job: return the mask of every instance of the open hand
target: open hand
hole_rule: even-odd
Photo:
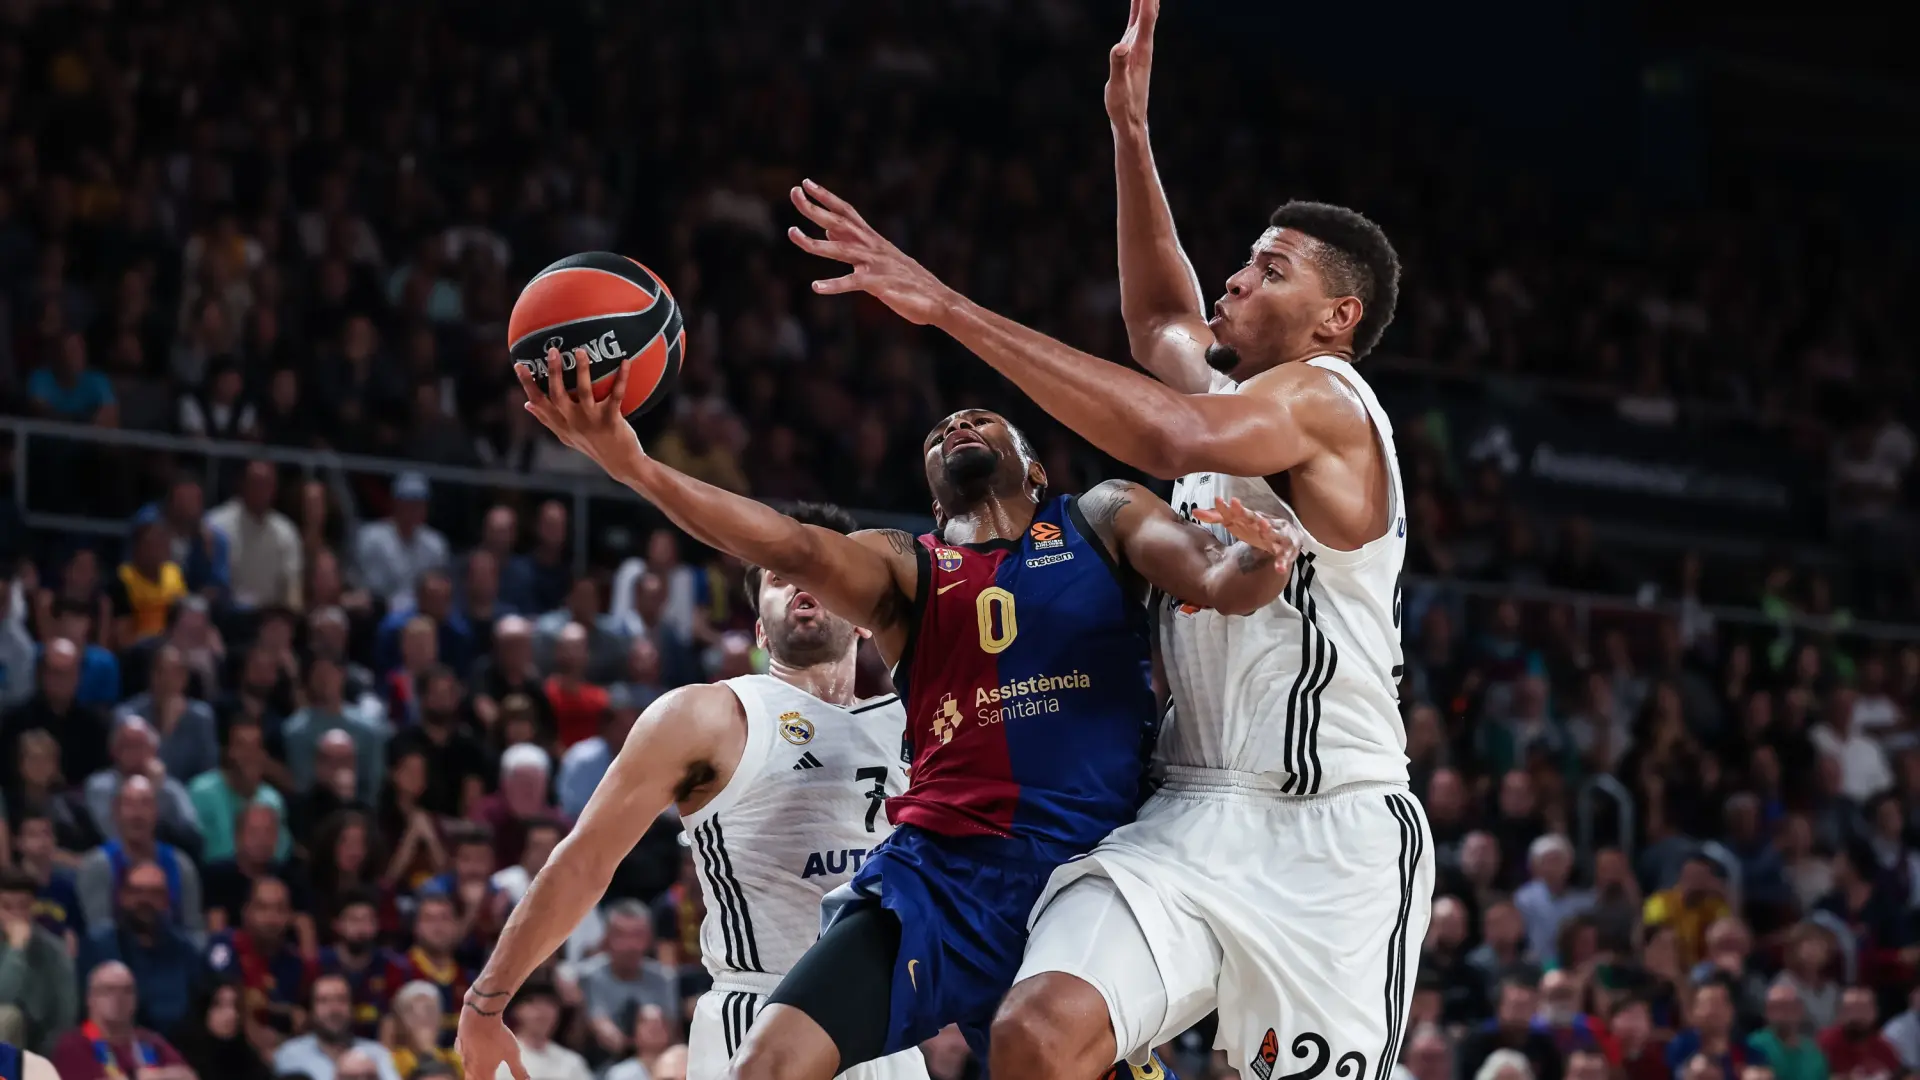
[[[1235,538],[1273,557],[1276,570],[1288,574],[1300,549],[1302,534],[1293,523],[1251,510],[1235,497],[1222,504],[1193,511],[1195,518],[1205,523],[1223,526]]]
[[[1154,30],[1158,14],[1159,0],[1132,0],[1127,27],[1121,39],[1110,51],[1110,74],[1105,89],[1105,104],[1111,122],[1117,127],[1144,127],[1147,117]]]
[[[803,251],[850,265],[853,272],[841,277],[813,282],[814,291],[825,296],[866,291],[908,321],[922,326],[934,321],[953,304],[955,296],[944,283],[878,233],[849,203],[809,179],[790,192],[794,205],[805,217],[825,230],[824,238],[813,238],[797,227],[789,227],[788,236]]]
[[[612,390],[597,401],[589,383],[590,358],[584,347],[573,350],[575,389],[565,387],[560,350],[549,349],[547,359],[549,376],[545,390],[535,383],[530,365],[518,362],[513,367],[527,397],[526,409],[566,445],[586,455],[615,478],[644,457],[636,432],[620,410],[627,386],[631,358],[623,362],[614,378]]]
[[[513,1080],[529,1080],[529,1075],[521,1059],[519,1044],[504,1023],[501,1010],[506,999],[502,997],[463,1002],[460,1012],[455,1047],[461,1059],[465,1080],[495,1080],[501,1064],[505,1064]]]

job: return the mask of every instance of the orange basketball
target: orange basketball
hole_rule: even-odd
[[[629,380],[621,406],[623,414],[634,415],[655,407],[670,394],[678,378],[685,349],[683,317],[670,291],[658,276],[635,260],[613,253],[589,252],[562,259],[545,268],[526,285],[513,307],[509,324],[510,353],[514,362],[531,364],[537,384],[547,387],[549,347],[561,350],[563,386],[576,386],[574,348],[585,348],[589,359],[588,379],[597,400],[603,400],[611,391],[621,363],[631,361]]]

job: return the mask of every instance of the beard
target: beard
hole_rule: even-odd
[[[1209,367],[1224,374],[1231,375],[1241,364],[1241,356],[1235,348],[1217,341],[1207,347],[1205,354],[1205,361]]]
[[[766,623],[769,650],[776,659],[795,667],[805,667],[840,659],[852,646],[857,636],[854,626],[845,620],[821,612],[810,619],[801,621],[785,618]]]
[[[975,489],[991,478],[999,463],[999,455],[985,445],[969,444],[958,448],[943,458],[943,468],[946,480],[955,490],[966,491]]]

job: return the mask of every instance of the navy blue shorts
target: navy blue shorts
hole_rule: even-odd
[[[940,837],[911,827],[900,827],[867,858],[850,882],[828,895],[823,912],[827,923],[876,904],[897,915],[902,930],[894,965],[885,1054],[916,1046],[950,1024],[957,1024],[979,1059],[986,1062],[987,1034],[996,1009],[1015,978],[1025,946],[1029,914],[1058,862],[1010,858],[1000,840]]]

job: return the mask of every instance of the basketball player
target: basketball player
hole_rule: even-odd
[[[909,319],[944,329],[1095,446],[1159,477],[1179,477],[1173,502],[1198,519],[1232,499],[1297,526],[1303,547],[1285,593],[1251,616],[1231,619],[1167,596],[1155,608],[1172,710],[1155,755],[1166,780],[1131,823],[1055,874],[1036,913],[1025,962],[993,1028],[993,1080],[1090,1080],[1118,1056],[1133,1061],[1218,1009],[1216,1044],[1250,1080],[1289,1074],[1310,1080],[1330,1068],[1340,1080],[1384,1078],[1398,1056],[1434,879],[1424,816],[1410,793],[1396,690],[1401,673],[1400,582],[1407,529],[1390,422],[1353,364],[1378,342],[1397,300],[1398,258],[1378,226],[1351,210],[1309,202],[1283,205],[1206,319],[1196,280],[1180,247],[1146,140],[1145,109],[1156,0],[1136,0],[1126,35],[1113,52],[1108,104],[1117,143],[1122,308],[1135,355],[1162,383],[1095,358],[985,311],[949,289],[879,235],[846,203],[811,182],[792,192],[795,205],[827,235],[790,234],[801,248],[853,266],[850,275],[816,284],[818,293],[869,292]]]
[[[608,873],[669,801],[675,804],[691,841],[707,907],[700,931],[702,959],[715,981],[697,1003],[689,1037],[688,1080],[718,1080],[765,998],[818,935],[820,900],[846,880],[890,829],[880,804],[906,787],[899,756],[906,714],[894,694],[856,702],[856,655],[865,632],[829,612],[792,582],[753,566],[746,575],[747,599],[757,614],[756,635],[770,657],[770,673],[684,687],[661,697],[642,714],[582,817],[580,836],[618,836],[619,844],[569,845],[566,866]],[[532,968],[552,950],[542,936],[551,927],[556,943],[597,900],[603,888],[542,874],[546,886],[534,904],[520,904],[478,986],[491,986],[500,969]],[[926,1080],[925,1061],[916,1048],[850,1070],[856,1080]],[[807,505],[794,509],[795,520],[839,533],[853,532],[853,519],[836,507]],[[460,1039],[464,1053],[479,1012],[462,1011]],[[505,1005],[507,998],[470,996],[468,1001],[490,1013]],[[541,920],[530,926],[520,910]]]
[[[1047,497],[1045,474],[1020,433],[995,413],[966,409],[936,424],[923,445],[938,534],[870,531],[843,537],[693,479],[647,458],[619,408],[629,373],[624,365],[604,402],[548,394],[519,369],[531,411],[564,440],[655,504],[696,539],[756,565],[799,590],[796,597],[870,629],[906,700],[910,786],[885,807],[895,830],[825,902],[826,930],[774,990],[733,1062],[731,1075],[748,1080],[817,1080],[912,1047],[956,1022],[982,1055],[987,1027],[1019,964],[1029,912],[1053,869],[1133,817],[1155,720],[1143,596],[1148,583],[1197,606],[1240,612],[1259,610],[1278,596],[1294,553],[1291,534],[1228,504],[1222,515],[1260,542],[1228,544],[1178,519],[1166,504],[1130,484],[1105,483],[1083,497]],[[462,1011],[461,1048],[472,1080],[486,1080],[513,1042],[495,1018],[502,1002],[587,909],[645,822],[621,820],[632,812],[625,750],[577,828],[542,871]]]
[[[7,1042],[0,1042],[0,1080],[59,1080],[58,1074],[47,1059]]]

